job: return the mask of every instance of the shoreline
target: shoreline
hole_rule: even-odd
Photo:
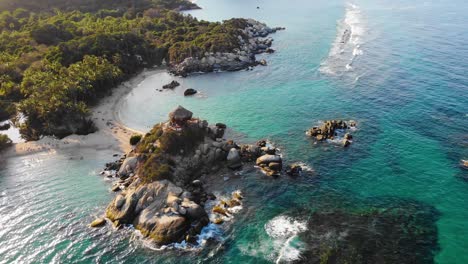
[[[94,133],[86,135],[78,135],[74,134],[61,139],[48,136],[44,137],[37,141],[33,141],[17,143],[4,151],[0,155],[2,159],[46,152],[52,154],[61,151],[66,151],[78,149],[111,150],[126,153],[130,151],[133,147],[128,143],[132,134],[145,134],[145,132],[125,126],[120,119],[118,115],[118,107],[124,97],[146,78],[163,68],[159,67],[144,70],[111,90],[111,95],[101,98],[99,103],[95,106],[91,108],[91,118],[95,124],[98,130]]]

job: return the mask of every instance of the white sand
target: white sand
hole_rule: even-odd
[[[71,135],[60,140],[52,137],[44,137],[37,141],[18,143],[0,154],[0,160],[8,157],[26,155],[41,152],[46,152],[53,153],[64,150],[70,150],[78,148],[85,148],[99,150],[109,149],[118,152],[127,152],[131,150],[131,146],[128,139],[134,134],[144,134],[144,132],[129,128],[123,125],[120,121],[117,114],[118,108],[123,97],[146,78],[155,72],[151,71],[144,71],[144,72],[113,89],[111,95],[102,99],[100,103],[92,109],[92,118],[99,131],[85,136],[75,135]]]

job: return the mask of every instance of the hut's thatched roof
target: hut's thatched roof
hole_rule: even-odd
[[[179,121],[183,121],[190,120],[192,117],[193,113],[190,111],[179,105],[176,109],[169,113],[169,118],[172,120]]]

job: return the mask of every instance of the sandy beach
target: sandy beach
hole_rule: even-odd
[[[131,146],[128,139],[134,134],[144,134],[145,132],[136,130],[125,126],[118,117],[118,111],[121,99],[146,78],[155,72],[152,70],[146,70],[141,73],[113,89],[111,95],[102,99],[98,105],[92,108],[92,113],[91,117],[99,131],[88,135],[71,135],[62,139],[58,139],[48,136],[36,141],[17,143],[13,146],[0,154],[1,158],[25,155],[41,152],[45,152],[54,153],[58,151],[64,151],[79,148],[85,148],[99,150],[107,149],[116,151],[117,153],[131,151]]]

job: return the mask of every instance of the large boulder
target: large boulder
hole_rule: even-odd
[[[281,156],[277,155],[271,155],[267,154],[260,157],[256,160],[256,164],[259,165],[267,165],[272,162],[277,163],[282,163],[282,161]]]
[[[91,222],[90,226],[93,227],[100,227],[106,224],[106,220],[103,218],[98,218],[96,219],[92,222]]]
[[[169,117],[171,121],[184,121],[189,120],[192,118],[193,114],[192,112],[179,105],[176,109],[169,113]]]
[[[302,171],[303,170],[301,166],[297,164],[291,164],[293,165],[288,165],[286,169],[286,174],[288,174],[290,176],[296,177],[301,175]]]
[[[138,161],[137,157],[129,157],[127,158],[126,158],[120,167],[118,174],[119,176],[123,177],[127,176],[135,170],[137,165]]]
[[[135,192],[129,192],[125,197],[121,194],[116,197],[113,202],[110,203],[106,210],[106,216],[114,222],[117,221],[121,224],[130,224],[135,217],[135,208],[138,202],[137,196],[136,196]]]
[[[182,216],[178,215],[164,215],[155,218],[155,225],[153,229],[149,231],[148,236],[153,239],[156,243],[161,245],[166,244],[182,241],[185,237],[186,231],[188,231],[190,227],[190,221],[186,218]]]
[[[269,176],[279,176],[280,173],[282,169],[282,160],[281,156],[277,155],[273,155],[267,154],[260,157],[256,160],[256,164]]]
[[[185,200],[181,203],[181,207],[184,208],[185,208],[187,217],[192,220],[199,220],[204,218],[208,216],[206,212],[203,207],[192,201],[187,199],[183,199]]]
[[[193,95],[197,93],[197,90],[190,88],[188,90],[187,88],[184,92],[184,96],[189,96]]]
[[[162,86],[164,87],[161,88],[166,89],[173,89],[180,85],[180,83],[176,81],[173,81],[168,84]]]
[[[227,166],[231,169],[238,169],[243,166],[242,165],[241,158],[239,152],[236,148],[231,148],[227,156]]]

